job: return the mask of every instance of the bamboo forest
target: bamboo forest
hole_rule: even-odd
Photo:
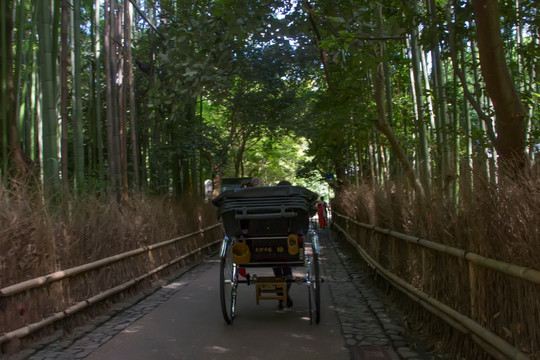
[[[540,15],[536,0],[104,0],[2,0],[0,7],[0,77],[2,84],[0,116],[0,288],[196,231],[217,221],[212,201],[225,178],[257,178],[263,186],[272,186],[283,180],[308,188],[327,199],[333,211],[360,222],[427,239],[539,272],[540,268]],[[540,287],[520,280],[504,279],[480,269],[463,274],[452,268],[451,261],[422,254],[428,265],[381,246],[372,255],[386,259],[419,289],[427,289],[534,359],[540,358]],[[440,336],[440,348],[457,350],[454,359],[490,359],[450,330],[441,330],[433,316],[414,310],[410,320]],[[33,309],[11,317],[8,305],[0,305],[0,335],[41,318],[85,289],[73,287],[61,301],[43,297]],[[1,346],[0,354],[17,352],[26,345],[23,340]],[[475,292],[463,292],[460,284],[474,282]],[[415,278],[416,270],[434,275],[428,280]],[[67,291],[51,287],[52,294]]]

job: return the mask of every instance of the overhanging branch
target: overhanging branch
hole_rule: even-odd
[[[454,24],[451,18],[450,7],[454,1],[449,2],[447,12],[447,16],[449,35],[449,40],[450,56],[454,72],[459,79],[465,96],[468,101],[476,112],[478,116],[486,125],[486,131],[489,138],[495,148],[497,148],[497,139],[493,127],[493,120],[482,109],[480,105],[473,95],[468,89],[465,76],[459,67],[457,60],[455,43],[454,38]]]

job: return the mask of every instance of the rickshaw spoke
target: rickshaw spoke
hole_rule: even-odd
[[[320,318],[320,278],[319,269],[318,254],[314,254],[312,264],[313,270],[313,274],[314,278],[311,285],[314,298],[314,302],[315,322],[319,324]]]

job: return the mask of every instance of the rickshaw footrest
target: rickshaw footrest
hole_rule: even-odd
[[[259,300],[280,300],[287,301],[287,279],[284,277],[258,277],[256,283],[256,303],[259,304]]]

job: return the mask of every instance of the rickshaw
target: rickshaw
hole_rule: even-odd
[[[303,187],[287,185],[280,186],[238,188],[226,190],[213,200],[214,205],[218,207],[218,218],[222,219],[225,234],[220,251],[220,292],[222,313],[226,324],[232,324],[235,317],[239,284],[255,285],[257,305],[262,300],[287,300],[287,288],[293,283],[307,286],[310,323],[320,323],[320,300],[319,243],[317,234],[313,229],[310,219],[316,212],[315,202],[318,198],[317,194]],[[252,272],[266,268],[279,268],[282,267],[305,267],[305,277],[261,276]]]

